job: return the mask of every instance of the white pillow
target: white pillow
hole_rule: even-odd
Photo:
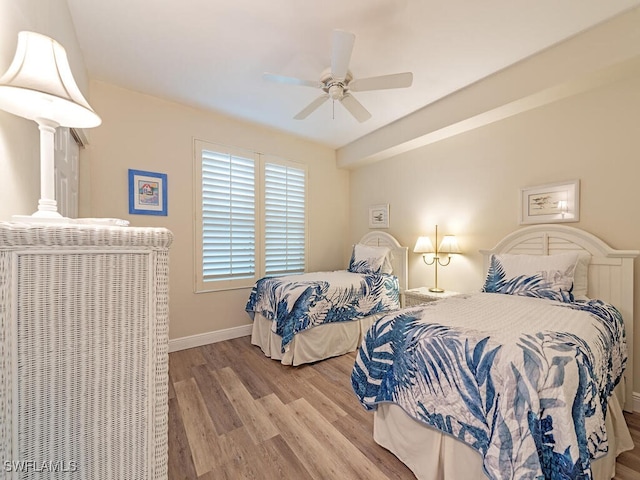
[[[388,247],[376,246],[370,246],[361,244],[354,245],[352,256],[349,265],[349,271],[356,273],[360,273],[369,274],[392,273],[392,266],[390,258],[391,252]]]
[[[484,286],[483,291],[493,293],[499,293],[544,298],[566,302],[570,302],[574,300],[573,292],[574,278],[578,257],[578,253],[568,253],[553,255],[527,255],[505,254],[491,255],[490,266]]]
[[[591,260],[591,256],[587,254],[578,254],[578,260],[574,274],[574,283],[573,294],[576,299],[587,299],[588,285],[588,268]]]

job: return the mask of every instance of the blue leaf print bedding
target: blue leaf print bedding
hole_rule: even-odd
[[[500,293],[510,295],[519,295],[568,302],[574,302],[573,289],[573,274],[575,267],[575,263],[571,264],[568,271],[553,270],[549,271],[539,271],[532,275],[519,274],[513,277],[507,276],[499,256],[491,254],[489,267],[482,291],[489,293]],[[505,255],[502,257],[524,257],[520,255]]]
[[[318,272],[305,274],[262,278],[254,285],[245,309],[253,319],[256,312],[273,321],[272,330],[282,337],[282,353],[297,333],[321,324],[356,320],[370,315],[394,311],[400,309],[399,283],[397,277],[387,274],[361,274],[344,271]]]
[[[450,298],[384,316],[371,327],[359,349],[352,375],[352,388],[365,408],[374,410],[379,402],[397,403],[414,419],[455,437],[471,446],[482,455],[485,472],[490,479],[591,479],[590,461],[608,452],[608,441],[605,426],[606,403],[623,374],[627,359],[624,326],[619,312],[611,305],[595,300],[567,303],[536,298],[485,293]]]

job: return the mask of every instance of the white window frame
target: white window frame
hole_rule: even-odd
[[[272,163],[297,168],[304,171],[305,179],[305,246],[304,271],[307,271],[309,245],[308,209],[309,186],[307,165],[283,159],[275,156],[261,154],[253,151],[235,147],[226,146],[194,138],[194,183],[194,216],[193,220],[194,232],[194,289],[196,293],[202,293],[238,289],[251,288],[257,280],[265,275],[265,249],[264,245],[265,231],[264,219],[265,215],[264,181],[265,163]],[[255,257],[256,267],[254,276],[234,279],[205,280],[203,274],[203,266],[202,177],[202,150],[207,150],[252,159],[255,163],[255,176],[256,220]]]

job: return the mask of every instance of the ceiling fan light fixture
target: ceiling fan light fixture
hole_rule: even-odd
[[[330,86],[328,92],[332,100],[340,100],[343,98],[344,94],[344,89],[342,85],[338,83],[337,83]]]

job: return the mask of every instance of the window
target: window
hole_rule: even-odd
[[[264,183],[265,193],[265,274],[272,275],[291,273],[302,273],[305,269],[305,171],[301,169],[273,163],[265,163],[265,179]]]
[[[206,280],[243,278],[255,276],[255,208],[255,167],[254,160],[233,155],[202,150],[202,211],[203,275]]]
[[[306,264],[306,168],[301,165],[248,151],[216,145],[196,140],[195,145],[195,185],[196,291],[207,291],[249,287],[261,276],[304,272]]]

